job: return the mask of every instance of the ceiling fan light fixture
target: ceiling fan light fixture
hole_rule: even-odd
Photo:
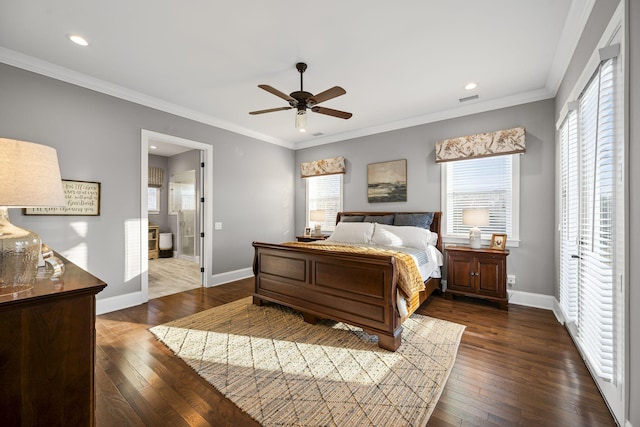
[[[295,124],[296,129],[300,132],[306,132],[307,122],[307,114],[306,110],[299,110],[296,115]]]

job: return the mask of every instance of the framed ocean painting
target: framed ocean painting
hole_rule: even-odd
[[[407,202],[407,159],[368,164],[367,172],[368,178],[367,194],[369,203],[392,202]]]

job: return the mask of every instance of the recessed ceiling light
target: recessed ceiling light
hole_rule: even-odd
[[[466,90],[471,90],[476,88],[477,86],[477,84],[473,82],[471,82],[465,85],[465,87]]]
[[[88,46],[88,41],[83,37],[79,35],[75,34],[66,34],[67,38],[73,42],[81,46]]]
[[[152,145],[148,148],[153,149],[155,149],[153,150],[157,149],[157,146],[153,145]]]

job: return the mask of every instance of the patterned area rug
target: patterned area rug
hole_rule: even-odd
[[[299,313],[277,305],[255,306],[249,297],[150,329],[158,338],[205,379],[243,410],[264,426],[424,426],[433,411],[454,363],[464,326],[415,313],[403,323],[402,346],[394,353],[377,347],[377,338],[347,324],[327,321],[312,325],[305,323]]]

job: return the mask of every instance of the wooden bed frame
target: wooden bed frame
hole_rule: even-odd
[[[400,346],[403,320],[399,315],[396,298],[397,273],[394,256],[351,254],[317,250],[257,242],[253,242],[255,253],[253,269],[255,276],[254,304],[261,305],[267,301],[287,306],[301,312],[306,322],[315,323],[319,319],[332,319],[360,327],[368,333],[379,337],[379,347],[394,351]],[[430,278],[425,283],[426,288],[406,303],[410,315],[436,290],[440,290],[440,278]],[[430,229],[438,234],[437,248],[442,251],[440,230],[441,212],[435,212]],[[340,212],[337,221],[346,216],[373,215],[388,215],[394,212]]]

